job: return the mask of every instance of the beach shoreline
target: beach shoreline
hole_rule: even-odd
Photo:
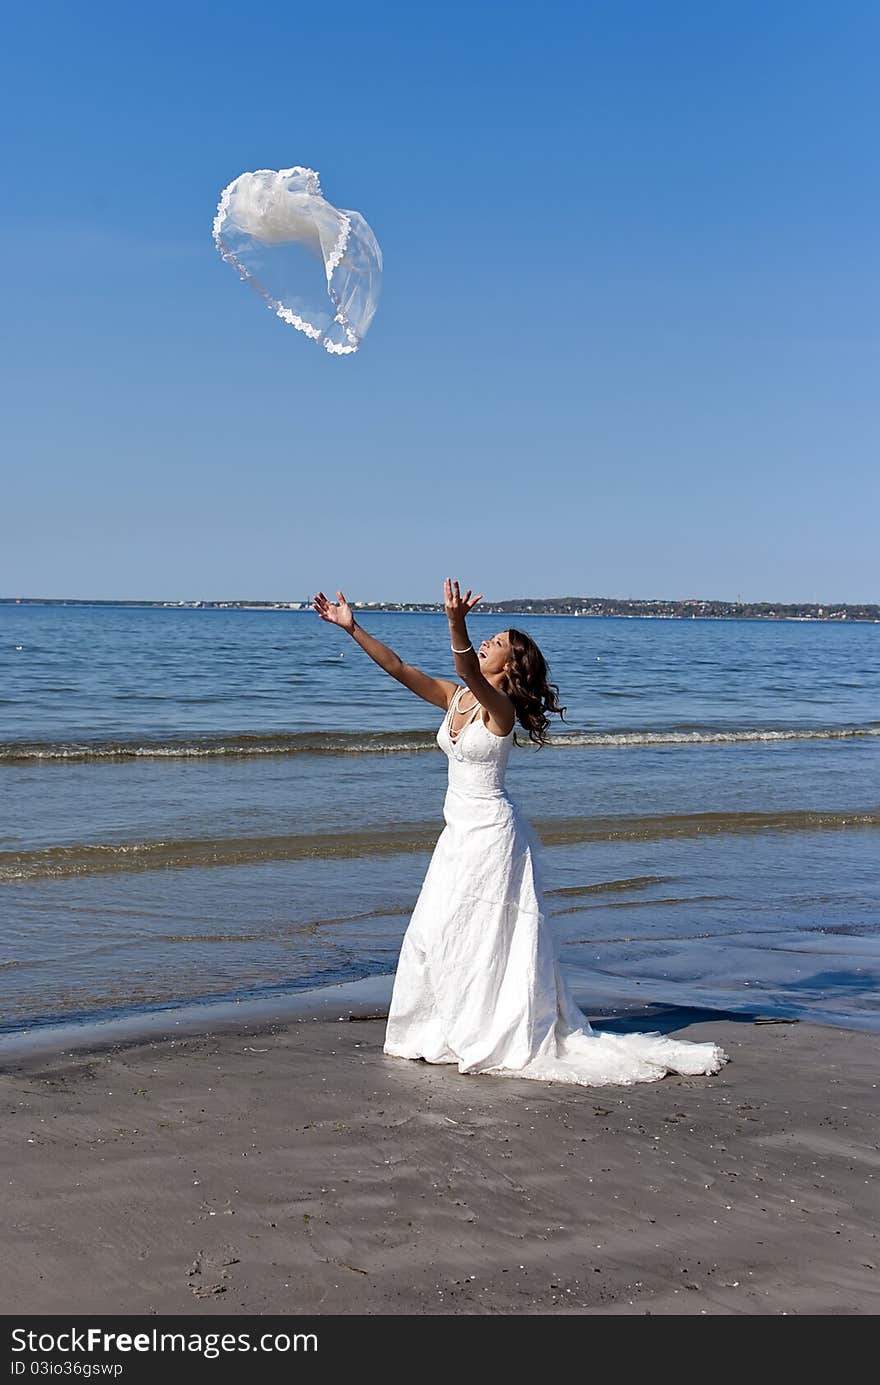
[[[880,1309],[875,1181],[879,1164],[875,1113],[880,1036],[862,1031],[670,1011],[596,1023],[650,1029],[723,1044],[732,1061],[713,1077],[676,1077],[629,1087],[591,1087],[459,1074],[455,1066],[401,1060],[382,1054],[385,1023],[363,994],[345,1015],[210,1025],[194,1031],[93,1043],[91,1048],[0,1055],[7,1231],[0,1290],[7,1312],[35,1314],[689,1314],[873,1313]]]

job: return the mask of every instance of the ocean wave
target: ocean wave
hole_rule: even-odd
[[[37,761],[107,761],[141,759],[236,757],[305,754],[338,756],[353,753],[394,753],[420,751],[436,748],[435,732],[418,730],[410,732],[332,732],[260,733],[170,737],[153,740],[146,738],[85,741],[0,741],[0,763],[25,763]]]
[[[810,740],[837,740],[880,736],[880,727],[869,726],[822,728],[783,728],[726,730],[708,729],[631,730],[607,732],[573,732],[563,737],[551,737],[550,744],[567,746],[620,747],[666,745],[708,745]]]
[[[334,832],[253,837],[230,837],[66,844],[31,850],[0,851],[0,883],[12,884],[43,879],[57,879],[116,872],[241,866],[308,859],[329,860],[432,851],[442,827],[434,820]],[[862,810],[792,810],[577,817],[533,820],[533,825],[543,845],[550,847],[609,841],[648,841],[728,835],[880,828],[880,808]],[[653,877],[635,877],[638,884]]]
[[[415,729],[408,731],[323,731],[288,733],[257,733],[149,738],[112,738],[93,740],[0,741],[0,763],[14,764],[47,761],[74,762],[308,754],[330,756],[427,752],[436,750],[436,731]],[[768,743],[786,741],[837,740],[880,737],[880,726],[871,724],[840,727],[796,727],[723,729],[708,727],[653,729],[574,730],[550,735],[547,746],[554,749],[615,748]],[[520,745],[531,752],[535,749],[518,729]]]

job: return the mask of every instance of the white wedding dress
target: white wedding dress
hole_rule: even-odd
[[[670,1074],[716,1074],[729,1057],[718,1045],[670,1039],[656,1032],[621,1034],[593,1031],[571,995],[557,959],[555,941],[545,915],[538,839],[503,785],[514,732],[500,738],[486,727],[480,705],[454,738],[449,728],[464,688],[458,688],[436,738],[448,758],[448,787],[444,804],[445,826],[439,837],[402,943],[385,1035],[384,1053],[395,1057],[457,1064],[460,1074],[486,1073],[593,1086],[650,1082]]]

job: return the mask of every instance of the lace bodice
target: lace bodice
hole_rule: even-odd
[[[505,775],[513,740],[513,729],[505,736],[499,736],[489,730],[482,718],[482,707],[478,704],[470,721],[466,722],[453,739],[449,728],[465,688],[460,687],[454,695],[448,712],[437,733],[437,743],[448,757],[449,787],[470,796],[504,792]]]

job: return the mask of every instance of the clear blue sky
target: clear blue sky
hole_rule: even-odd
[[[878,600],[878,68],[880,9],[873,0],[672,0],[520,4],[160,3],[16,6],[5,18],[0,70],[4,133],[3,505],[0,511],[0,596],[302,599],[319,588],[360,600],[439,599],[447,573],[491,599],[553,594],[841,601]],[[219,190],[243,170],[299,164],[319,169],[327,198],[366,215],[386,255],[382,303],[359,355],[333,359],[275,318],[216,255],[210,230]]]

